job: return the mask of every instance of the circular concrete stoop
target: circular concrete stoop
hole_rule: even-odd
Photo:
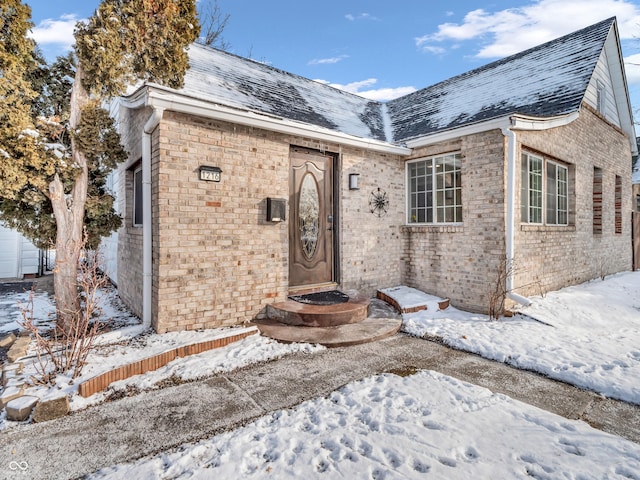
[[[278,302],[267,306],[267,317],[280,323],[293,326],[316,327],[330,327],[362,322],[367,318],[370,302],[369,298],[356,292],[350,292],[348,302],[325,305],[302,303],[289,299],[283,302]]]
[[[262,335],[286,343],[306,343],[319,344],[329,347],[351,346],[375,341],[392,336],[398,332],[402,324],[402,318],[391,305],[377,298],[369,298],[355,291],[348,291],[349,302],[332,305],[311,305],[290,301],[272,304],[267,309],[267,318],[254,320],[253,324],[257,327]]]
[[[327,327],[295,326],[282,323],[272,319],[256,320],[252,322],[259,328],[261,335],[286,343],[306,343],[319,344],[329,347],[339,347],[356,345],[376,341],[397,334],[402,324],[402,320],[397,318],[367,318],[360,322]]]

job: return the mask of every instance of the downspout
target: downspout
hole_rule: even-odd
[[[163,109],[159,108],[154,108],[143,129],[142,142],[142,179],[143,213],[143,313],[142,317],[144,330],[150,328],[152,317],[152,200],[151,175],[152,132],[156,129],[163,115]]]
[[[507,297],[514,301],[528,307],[532,303],[531,300],[514,292],[513,287],[514,279],[513,264],[515,256],[515,210],[516,172],[517,150],[516,133],[509,127],[502,127],[502,133],[507,139],[507,154],[508,158],[507,171],[507,203],[506,226],[505,242],[506,246],[506,268],[509,273],[506,278],[506,287]]]

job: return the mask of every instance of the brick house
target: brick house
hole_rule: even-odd
[[[124,223],[117,236],[117,282],[121,298],[159,332],[239,324],[262,315],[268,304],[285,299],[292,291],[337,287],[373,295],[377,289],[405,284],[450,299],[454,306],[473,311],[487,311],[488,294],[504,264],[515,266],[508,278],[510,301],[526,303],[528,296],[631,268],[631,157],[637,149],[615,18],[609,20],[386,103],[371,101],[253,61],[199,45],[189,48],[191,67],[180,91],[148,83],[114,105],[130,160],[119,169],[115,186]]]

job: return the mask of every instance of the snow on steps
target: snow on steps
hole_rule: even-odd
[[[449,307],[450,300],[427,294],[419,290],[404,286],[395,287],[377,290],[377,297],[395,307],[402,314],[418,312],[424,310],[434,310],[432,311],[444,310]]]

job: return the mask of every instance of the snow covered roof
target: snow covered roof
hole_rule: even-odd
[[[360,137],[386,141],[381,103],[377,102],[333,88],[327,85],[292,74],[249,59],[197,44],[193,44],[189,49],[190,68],[185,75],[185,85],[181,92],[200,99],[248,110],[261,112],[334,130]]]
[[[389,102],[388,107],[396,141],[403,141],[433,133],[516,113],[538,117],[551,117],[578,111],[610,30],[616,19],[612,18],[573,33],[487,65]]]
[[[538,117],[553,117],[578,111],[609,34],[615,23],[614,17],[597,24],[386,103],[372,101],[249,59],[193,43],[189,50],[191,68],[186,72],[184,88],[179,93],[207,102],[324,128],[352,136],[401,145],[407,141],[439,132],[514,114]]]

